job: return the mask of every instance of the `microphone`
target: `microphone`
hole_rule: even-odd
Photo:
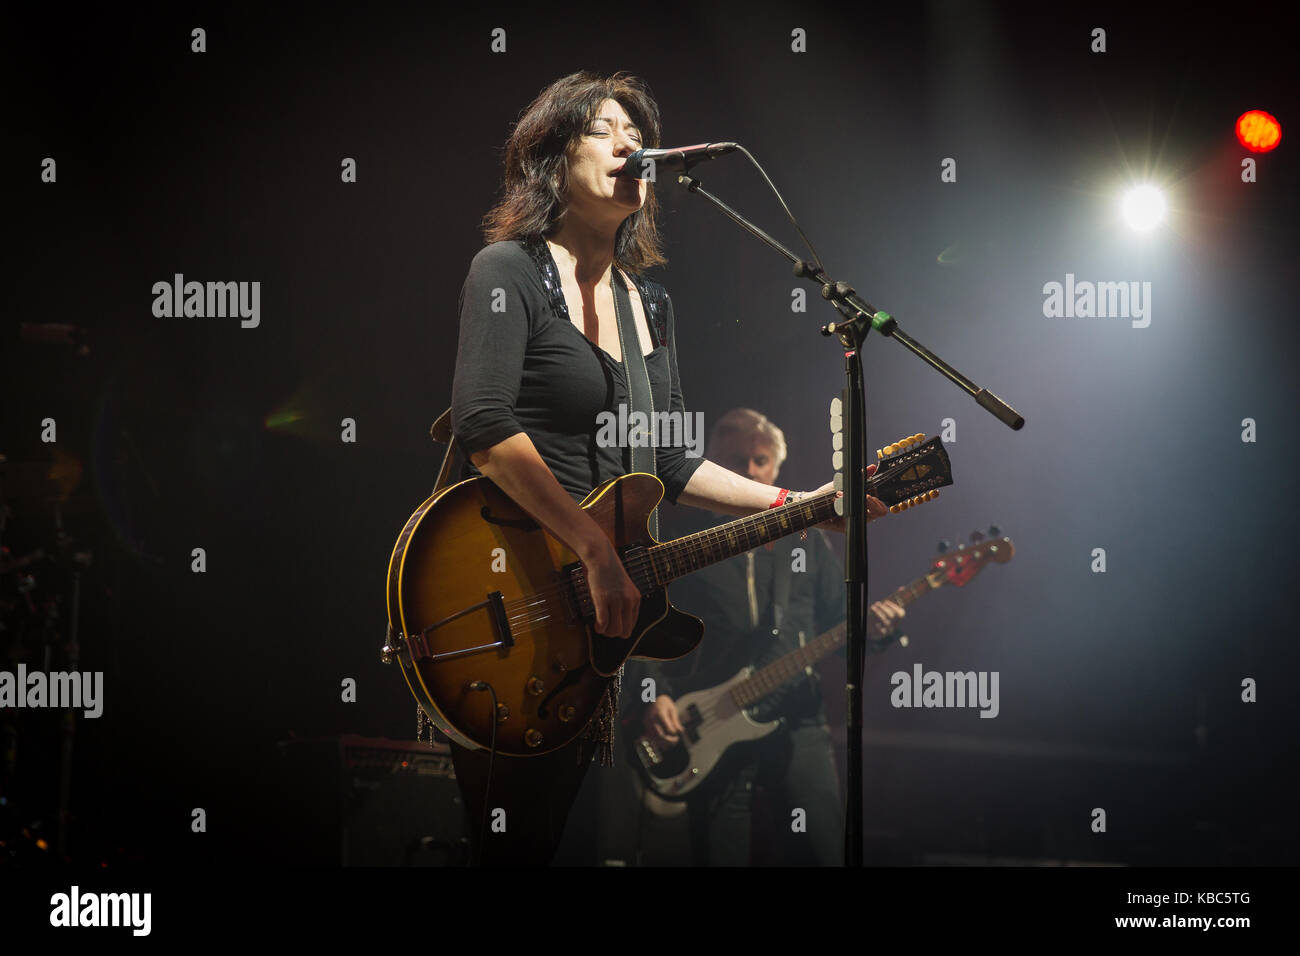
[[[625,164],[615,175],[620,178],[643,179],[650,177],[650,170],[685,171],[698,162],[712,159],[739,149],[739,144],[732,142],[700,144],[678,148],[640,149],[630,154]]]

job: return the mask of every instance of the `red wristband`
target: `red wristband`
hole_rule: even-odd
[[[769,510],[775,508],[782,506],[785,502],[787,497],[790,493],[789,489],[782,489],[774,502],[769,506]]]

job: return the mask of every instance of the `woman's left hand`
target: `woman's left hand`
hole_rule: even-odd
[[[884,516],[888,514],[888,507],[880,500],[870,496],[866,496],[868,522]],[[844,533],[846,526],[844,516],[837,516],[822,523],[819,527]],[[815,494],[833,489],[833,483],[829,482],[815,490]],[[877,467],[874,463],[867,466],[866,473],[868,477],[874,474]]]

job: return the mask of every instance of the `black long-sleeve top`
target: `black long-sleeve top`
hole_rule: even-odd
[[[474,258],[461,291],[459,306],[459,340],[452,399],[452,435],[465,457],[524,431],[562,487],[578,501],[602,481],[630,472],[630,447],[603,447],[597,442],[598,414],[629,403],[625,365],[591,342],[570,320],[555,262],[544,239],[502,241],[485,246]],[[676,359],[674,316],[670,296],[659,282],[631,274],[642,299],[655,350],[645,356],[655,409],[685,413]],[[689,456],[681,444],[655,448],[656,471],[674,504],[703,458]],[[462,477],[480,474],[467,460]]]

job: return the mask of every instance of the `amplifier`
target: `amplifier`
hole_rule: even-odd
[[[287,740],[280,743],[281,794],[291,808],[283,833],[287,864],[317,866],[421,866],[464,865],[469,856],[463,809],[448,745],[347,735],[343,737]]]

